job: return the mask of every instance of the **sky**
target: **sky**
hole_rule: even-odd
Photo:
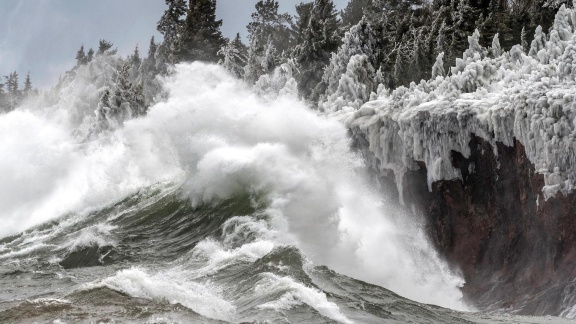
[[[110,40],[123,56],[132,53],[137,44],[142,57],[146,55],[151,35],[158,40],[162,37],[156,30],[156,24],[167,6],[163,0],[0,0],[0,77],[15,71],[19,74],[21,83],[29,71],[34,88],[48,89],[56,83],[60,75],[74,66],[75,56],[81,45],[87,50],[92,47],[96,49],[100,39]],[[239,31],[244,37],[246,33],[245,27],[251,19],[250,15],[254,10],[254,5],[259,0],[217,0],[217,17],[223,20],[222,33],[227,37],[233,37]],[[288,12],[293,14],[295,5],[306,0],[279,0],[281,12]],[[338,10],[343,9],[349,0],[334,0]]]

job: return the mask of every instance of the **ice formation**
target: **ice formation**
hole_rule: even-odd
[[[556,15],[554,24],[547,37],[537,28],[528,56],[518,44],[508,51],[501,53],[496,38],[490,51],[478,45],[479,32],[475,32],[469,39],[470,47],[451,69],[451,75],[444,77],[437,71],[433,79],[372,96],[378,99],[365,103],[358,111],[345,106],[335,113],[346,119],[355,136],[361,136],[369,142],[368,150],[373,153],[372,166],[382,171],[391,170],[395,173],[399,190],[402,195],[402,179],[405,171],[418,169],[417,161],[423,161],[427,168],[429,190],[435,181],[461,178],[460,170],[453,167],[451,161],[452,151],[460,152],[465,158],[471,155],[469,144],[473,133],[489,142],[496,149],[496,141],[512,147],[516,138],[525,148],[528,159],[535,165],[536,171],[544,176],[545,184],[543,194],[546,199],[560,192],[567,193],[576,187],[576,37],[573,33],[573,28],[576,24],[576,10],[562,6]]]

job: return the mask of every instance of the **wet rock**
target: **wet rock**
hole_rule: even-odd
[[[543,191],[544,177],[536,172],[528,159],[521,143],[515,140],[512,148],[497,142],[497,156],[489,143],[473,135],[470,142],[471,156],[465,159],[459,152],[452,152],[452,164],[462,172],[462,180],[438,181],[433,183],[431,193],[427,187],[427,178],[424,163],[418,162],[420,170],[407,172],[404,176],[403,195],[406,206],[416,206],[427,218],[430,237],[443,256],[451,263],[460,268],[466,281],[463,289],[465,296],[483,310],[506,310],[514,313],[536,315],[558,315],[569,306],[576,295],[571,287],[576,274],[576,192],[565,195],[559,193],[545,201]],[[382,183],[393,183],[393,177],[380,173]],[[361,149],[364,143],[360,139],[355,145]],[[362,149],[364,154],[371,154],[366,150]],[[374,161],[373,155],[367,160]]]

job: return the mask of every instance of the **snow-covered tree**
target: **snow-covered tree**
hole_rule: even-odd
[[[362,104],[370,99],[370,94],[376,90],[375,77],[375,72],[366,55],[359,54],[351,57],[347,66],[346,71],[340,78],[336,91],[329,96],[326,101],[319,104],[320,108],[328,112],[332,112],[340,110],[344,107],[350,107],[358,110]]]
[[[493,57],[499,57],[502,53],[502,51],[499,40],[499,33],[495,34],[492,41],[492,45],[491,50]]]
[[[146,100],[143,91],[143,86],[141,82],[134,84],[129,81],[130,65],[127,61],[122,66],[112,87],[105,89],[95,112],[97,120],[97,129],[101,130],[119,127],[125,120],[146,114],[147,108]]]
[[[324,89],[321,93],[327,98],[337,91],[341,77],[346,71],[351,58],[355,55],[365,55],[373,66],[378,60],[378,51],[377,44],[372,26],[366,19],[362,19],[359,23],[353,26],[344,36],[342,44],[335,53],[332,54],[330,61],[323,74],[322,79],[322,84]]]
[[[445,74],[444,64],[443,60],[444,54],[443,52],[440,52],[437,56],[436,60],[432,68],[432,79],[436,79],[439,76],[443,77]]]
[[[529,49],[526,36],[525,28],[523,25],[521,32],[521,42],[520,44],[522,49],[526,54],[529,50]]]
[[[11,111],[15,109],[19,104],[22,96],[22,92],[19,88],[19,78],[18,73],[15,71],[4,77],[6,80],[5,84],[7,93],[6,104],[6,110]]]
[[[238,32],[236,36],[233,40],[229,40],[225,46],[219,51],[219,55],[223,57],[218,63],[233,74],[239,78],[243,78],[244,74],[244,67],[246,64],[246,59],[247,51],[246,47],[242,42]]]
[[[480,33],[478,29],[476,29],[472,35],[468,36],[468,40],[469,48],[464,51],[463,58],[466,59],[468,58],[475,59],[476,55],[478,55],[478,58],[482,58],[486,55],[485,50],[479,43],[480,37]]]
[[[247,53],[247,63],[244,69],[244,80],[250,84],[255,83],[261,76],[272,72],[279,62],[279,58],[276,49],[270,40],[266,44],[260,45],[257,38],[253,38]]]
[[[534,37],[533,41],[531,43],[530,49],[528,54],[534,58],[538,58],[538,52],[539,52],[545,48],[546,43],[546,39],[545,35],[542,31],[542,27],[541,26],[537,26]]]

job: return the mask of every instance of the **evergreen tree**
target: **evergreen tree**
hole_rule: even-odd
[[[402,56],[402,51],[397,50],[393,73],[393,78],[395,86],[399,86],[403,84],[404,78],[404,72]]]
[[[150,41],[149,46],[147,57],[143,60],[141,65],[140,66],[140,74],[143,75],[150,76],[154,76],[157,74],[156,65],[156,54],[158,47],[158,46],[155,41],[154,36],[152,36]]]
[[[278,10],[279,4],[277,0],[261,0],[255,4],[256,11],[251,15],[252,21],[247,25],[247,29],[249,36],[250,44],[259,44],[259,46],[263,46],[270,41],[279,53],[285,52],[289,47],[292,42],[292,32],[289,27],[292,23],[292,19],[290,15],[286,13],[279,14]]]
[[[140,57],[138,46],[137,44],[133,53],[133,54],[128,56],[127,60],[130,65],[130,81],[134,81],[139,78],[140,71],[140,67],[142,63],[142,59]]]
[[[350,59],[345,72],[340,78],[336,91],[328,97],[326,102],[320,103],[320,108],[328,112],[341,110],[344,106],[359,109],[362,104],[370,99],[370,95],[376,88],[376,74],[366,55],[353,55]]]
[[[77,62],[76,65],[76,66],[80,66],[86,63],[87,62],[86,55],[84,49],[84,47],[83,44],[77,53],[75,58]]]
[[[243,78],[244,74],[244,67],[246,64],[246,59],[247,51],[246,46],[242,43],[239,32],[233,40],[231,40],[219,51],[219,55],[223,57],[219,62],[219,64],[239,78]]]
[[[157,29],[163,36],[163,41],[160,45],[155,53],[156,57],[155,60],[157,64],[157,69],[160,71],[164,71],[166,64],[171,64],[175,62],[174,52],[176,51],[178,40],[184,28],[184,15],[186,14],[187,8],[185,0],[165,0],[168,7],[160,19],[157,24]]]
[[[444,53],[440,52],[437,56],[436,60],[432,68],[432,72],[431,75],[432,79],[436,79],[439,76],[445,76],[444,62],[443,61]]]
[[[137,44],[132,55],[130,55],[128,59],[133,67],[135,67],[139,68],[142,62],[139,52],[138,46]]]
[[[362,19],[364,12],[369,0],[350,0],[345,9],[341,13],[342,20],[342,24],[345,29],[349,29],[351,26],[355,25]]]
[[[321,84],[317,87],[318,95],[324,95],[324,97],[329,97],[337,91],[341,75],[345,73],[351,58],[355,55],[365,55],[372,66],[376,66],[377,62],[379,62],[378,49],[375,32],[370,22],[363,18],[359,23],[353,26],[345,35],[342,41],[342,44],[335,53],[332,54],[330,61],[323,74]],[[322,89],[321,93],[318,89]]]
[[[5,92],[3,83],[0,83],[0,112],[6,112],[8,111],[7,98],[6,92]]]
[[[114,86],[114,90],[106,89],[103,94],[96,110],[97,123],[100,130],[119,127],[127,119],[145,115],[147,111],[146,99],[143,90],[143,86],[141,82],[134,84],[130,82],[129,77],[131,66],[129,62],[125,62],[119,71]]]
[[[6,81],[5,86],[6,84],[7,96],[6,107],[8,111],[14,110],[18,105],[20,101],[22,92],[19,88],[19,77],[16,70],[5,77]]]
[[[447,30],[445,21],[442,21],[442,23],[438,31],[438,34],[436,40],[434,49],[434,53],[437,55],[446,51],[449,47],[449,45],[447,41]]]
[[[542,31],[542,27],[538,26],[535,31],[534,39],[531,43],[530,49],[528,55],[532,56],[533,58],[537,58],[540,51],[545,48],[546,41],[546,37],[544,33]]]
[[[160,72],[157,68],[156,54],[158,50],[158,46],[155,41],[154,37],[152,35],[150,42],[148,51],[147,56],[142,62],[140,66],[139,81],[142,85],[145,98],[148,102],[152,102],[155,95],[160,92],[160,85],[155,76]]]
[[[337,50],[341,40],[339,35],[337,13],[334,4],[331,0],[315,0],[310,16],[310,22],[304,34],[303,42],[297,46],[294,52],[294,60],[298,67],[300,72],[297,79],[299,87],[299,93],[307,99],[311,94],[314,88],[316,93],[311,100],[317,100],[319,94],[323,93],[325,89],[315,89],[321,80],[324,67],[329,63],[332,53]]]
[[[25,79],[23,91],[22,91],[24,96],[28,96],[32,94],[32,83],[30,77],[30,73],[28,72]]]
[[[526,53],[529,49],[526,37],[525,27],[522,27],[521,34],[521,42],[520,44],[523,52]]]
[[[499,57],[502,53],[502,51],[499,40],[499,33],[495,34],[493,38],[491,51],[494,58]]]
[[[306,3],[301,3],[298,5],[296,5],[296,20],[293,26],[293,28],[295,35],[295,46],[302,44],[305,38],[305,34],[310,22],[310,18],[313,6],[313,2]]]
[[[222,20],[216,20],[216,0],[190,0],[182,34],[178,40],[177,44],[177,48],[175,52],[177,61],[195,61],[197,60],[209,62],[217,62],[219,58],[218,52],[224,46],[225,42],[220,30],[222,24]]]
[[[250,45],[247,52],[247,59],[243,74],[244,74],[244,79],[248,84],[253,84],[263,75],[270,72],[267,65],[265,66],[264,62],[265,45],[261,45],[256,37],[250,40]],[[272,44],[267,43],[269,47]]]
[[[112,43],[103,39],[100,39],[99,41],[99,45],[98,49],[97,54],[101,55],[105,53],[115,54],[116,53],[115,49],[114,51],[110,51],[113,45]]]
[[[86,60],[87,62],[91,62],[93,59],[95,53],[93,49],[91,48],[90,48],[86,55]]]
[[[467,37],[474,31],[475,27],[474,23],[476,20],[477,12],[470,4],[470,0],[459,0],[455,13],[454,11],[452,15],[453,27],[451,46],[450,52],[455,53],[462,53],[467,47]]]
[[[515,42],[511,28],[512,24],[512,17],[510,12],[507,8],[508,6],[506,1],[496,0],[490,0],[488,7],[483,14],[487,18],[480,24],[479,29],[481,36],[480,43],[488,46],[491,42],[492,35],[499,33],[499,41],[503,44],[504,48],[511,48],[517,41]]]

